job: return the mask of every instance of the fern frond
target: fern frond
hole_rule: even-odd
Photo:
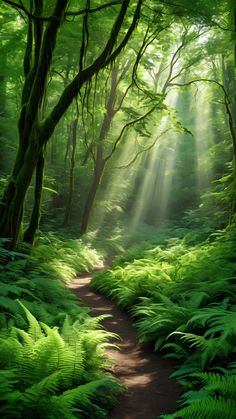
[[[12,365],[16,365],[21,362],[22,356],[21,351],[22,353],[22,345],[17,339],[12,336],[5,338],[1,338],[0,341],[0,365],[2,369],[5,369],[12,366]]]
[[[57,397],[57,402],[61,403],[65,405],[71,409],[76,406],[81,411],[91,411],[91,417],[100,418],[106,418],[107,416],[106,411],[98,406],[96,401],[104,397],[105,392],[107,398],[112,397],[116,393],[124,391],[124,387],[117,381],[108,376],[103,378],[97,379],[73,389],[65,392],[61,395]]]
[[[50,394],[54,394],[58,391],[59,387],[60,377],[61,374],[60,371],[56,371],[50,375],[45,377],[39,382],[26,389],[23,395],[24,401],[25,402],[32,404],[34,404],[37,399],[37,401],[42,397],[47,396],[47,398]]]
[[[180,410],[173,414],[172,418],[196,419],[226,419],[224,418],[231,419],[235,419],[236,415],[236,404],[233,400],[229,399],[225,399],[221,396],[219,399],[210,397],[203,400],[196,401],[192,403],[188,406]]]
[[[180,339],[188,343],[191,348],[196,347],[200,351],[201,357],[202,367],[204,367],[207,362],[211,362],[217,355],[222,357],[228,354],[231,349],[231,345],[226,342],[226,341],[219,338],[215,338],[207,339],[203,336],[198,335],[191,333],[186,333],[179,331],[177,331],[168,336],[180,336]]]
[[[37,320],[30,312],[22,303],[22,302],[18,300],[18,303],[21,307],[25,313],[29,324],[28,334],[33,340],[34,341],[38,341],[36,340],[44,336],[39,323]]]
[[[236,375],[232,375],[230,374],[224,375],[212,373],[198,373],[196,374],[192,374],[192,376],[200,379],[205,385],[205,389],[209,392],[213,392],[217,391],[218,392],[224,397],[229,397],[233,399],[236,399]]]

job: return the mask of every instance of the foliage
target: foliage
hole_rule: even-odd
[[[179,418],[197,419],[214,418],[222,418],[232,419],[235,417],[236,411],[235,397],[236,395],[235,391],[236,387],[236,375],[229,372],[229,373],[225,375],[205,372],[206,373],[191,374],[190,377],[195,378],[199,384],[200,381],[202,386],[199,390],[192,391],[191,390],[184,394],[184,405],[187,405],[177,412],[173,414],[163,416],[164,419]]]
[[[235,225],[211,235],[205,242],[190,246],[185,239],[170,240],[164,245],[143,251],[143,255],[140,259],[139,248],[132,264],[127,256],[128,262],[107,271],[101,271],[95,274],[92,281],[93,288],[113,298],[133,316],[141,340],[145,342],[153,342],[155,350],[161,350],[166,357],[172,357],[178,360],[181,364],[179,368],[173,375],[189,390],[184,399],[188,406],[177,412],[173,417],[187,417],[191,418],[208,417],[223,417],[223,410],[226,414],[231,410],[235,413],[234,397],[233,388],[235,384],[235,376],[231,364],[235,356],[236,330],[236,306],[235,269],[236,265],[235,256]],[[227,418],[234,417],[231,412]],[[202,378],[203,386],[199,384]]]
[[[109,338],[109,334],[102,330],[91,330],[91,323],[85,321],[83,324],[78,320],[72,324],[66,318],[60,332],[56,327],[52,328],[43,323],[39,323],[36,319],[24,306],[20,304],[25,313],[29,326],[28,331],[13,327],[8,331],[8,335],[0,339],[1,371],[1,398],[2,402],[1,413],[4,417],[35,417],[40,418],[61,417],[66,418],[79,417],[83,418],[94,412],[95,417],[106,417],[106,404],[109,398],[116,392],[120,390],[120,386],[112,377],[101,373],[101,368],[107,364],[104,358],[104,342]],[[106,390],[108,397],[104,406],[103,394]]]
[[[40,264],[40,269],[44,270],[44,268],[51,270],[53,276],[65,281],[71,279],[80,273],[90,271],[95,266],[99,266],[101,263],[101,257],[95,250],[91,248],[90,244],[86,244],[79,239],[63,239],[52,233],[47,233],[47,235],[41,237],[37,246],[33,250],[31,259],[33,263],[35,257],[39,266]]]
[[[99,0],[79,6],[74,0],[26,1],[2,1],[0,8],[1,37],[0,88],[0,231],[2,236],[0,250],[0,315],[2,367],[3,417],[31,417],[30,405],[35,417],[106,417],[105,411],[119,386],[111,377],[100,374],[104,364],[103,346],[110,336],[99,327],[99,320],[89,318],[88,313],[67,290],[66,283],[80,273],[100,265],[101,258],[90,244],[109,260],[118,254],[109,270],[96,273],[92,286],[113,298],[134,317],[141,341],[150,342],[166,356],[175,358],[181,365],[174,375],[187,389],[183,408],[173,417],[208,417],[235,416],[235,363],[236,323],[235,286],[235,225],[223,230],[228,222],[235,222],[236,161],[235,148],[236,85],[234,59],[235,6],[233,0],[218,2],[211,0],[190,2],[183,0],[176,2],[146,0],[103,2]],[[39,234],[40,219],[43,229],[56,231],[62,226],[70,229],[72,239],[50,233],[39,237],[36,248],[18,247],[21,237],[30,244]],[[89,220],[91,229],[83,239],[77,239],[86,229]]]
[[[88,315],[88,309],[79,305],[78,301],[65,286],[66,275],[72,279],[77,272],[89,269],[100,261],[98,254],[78,240],[63,240],[50,234],[40,240],[30,257],[18,252],[8,252],[0,246],[0,257],[2,262],[0,269],[0,371],[1,378],[0,395],[2,402],[0,410],[1,416],[7,418],[23,417],[46,418],[65,418],[84,417],[106,418],[108,409],[115,403],[115,395],[122,390],[121,385],[104,370],[109,364],[104,352],[109,340],[117,337],[101,328],[100,323],[104,316],[92,318]]]
[[[79,273],[90,270],[93,266],[98,266],[101,260],[97,252],[88,246],[84,245],[80,240],[63,240],[55,235],[49,234],[40,239],[38,245],[33,250],[30,256],[25,256],[18,252],[9,252],[0,246],[0,259],[5,265],[0,266],[0,276],[1,280],[0,287],[0,299],[2,310],[1,318],[3,323],[5,322],[4,318],[7,316],[8,321],[12,322],[11,317],[15,317],[15,321],[19,322],[20,327],[24,326],[25,322],[17,305],[14,299],[19,298],[25,305],[39,320],[53,325],[61,324],[67,312],[74,320],[78,314],[76,299],[65,287],[65,283],[73,279]],[[80,314],[86,313],[87,309],[83,309]]]

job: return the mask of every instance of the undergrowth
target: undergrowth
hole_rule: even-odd
[[[104,350],[113,336],[99,326],[103,316],[92,318],[88,315],[88,309],[80,305],[77,299],[68,290],[65,283],[79,273],[90,269],[101,262],[98,254],[79,240],[67,240],[63,241],[54,235],[50,234],[42,239],[29,257],[19,252],[9,252],[0,246],[0,383],[0,397],[1,401],[0,414],[2,418],[63,418],[67,419],[80,418],[107,418],[109,408],[115,403],[115,395],[122,390],[121,385],[105,370],[108,365]]]
[[[235,228],[232,227],[210,236],[205,242],[192,245],[190,238],[169,240],[167,244],[144,250],[141,258],[139,247],[135,258],[135,249],[128,254],[127,263],[123,254],[121,265],[114,264],[113,269],[96,273],[92,282],[92,287],[116,300],[118,304],[127,310],[134,319],[140,339],[145,342],[153,342],[154,349],[161,351],[164,356],[176,359],[180,366],[173,375],[187,390],[183,398],[181,410],[172,415],[164,416],[168,418],[236,418],[235,392],[236,382],[235,356],[236,352],[236,257]],[[131,252],[133,261],[129,262]]]

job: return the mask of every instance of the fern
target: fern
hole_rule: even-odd
[[[69,390],[65,392],[57,398],[57,402],[61,403],[66,406],[72,408],[76,405],[78,406],[80,411],[85,412],[91,411],[91,417],[100,418],[106,418],[107,414],[105,410],[100,408],[96,403],[96,399],[98,400],[104,397],[104,390],[108,391],[108,397],[111,393],[109,390],[109,386],[112,386],[117,391],[121,391],[121,387],[116,381],[109,378],[102,378],[100,379],[94,380],[89,383],[80,386],[74,389]]]
[[[0,397],[4,402],[0,410],[3,417],[11,418],[16,417],[48,418],[55,417],[54,409],[62,417],[73,417],[75,411],[88,416],[94,411],[94,417],[107,417],[106,408],[113,400],[116,393],[122,390],[120,384],[108,375],[101,374],[101,368],[107,365],[104,352],[105,346],[108,339],[115,336],[103,330],[95,330],[91,329],[98,323],[99,319],[90,319],[83,324],[77,320],[74,324],[66,317],[61,334],[58,329],[39,322],[35,318],[23,304],[18,302],[27,317],[28,325],[28,331],[23,330],[15,327],[10,329],[8,338],[0,340],[0,354],[4,378],[0,387]],[[104,401],[104,392],[108,393],[108,399]]]
[[[160,296],[163,302],[159,304],[149,303],[149,300],[144,298],[141,304],[132,309],[132,314],[141,318],[134,324],[137,326],[139,335],[144,341],[155,341],[155,350],[161,347],[165,339],[172,331],[182,327],[186,323],[190,316],[190,311],[186,308],[178,306],[174,304],[166,297]],[[160,338],[164,335],[164,339]],[[154,338],[158,337],[158,339]]]
[[[184,404],[190,404],[172,415],[168,415],[171,418],[185,418],[196,419],[200,418],[204,419],[209,418],[221,418],[234,419],[236,412],[236,405],[235,401],[236,393],[236,375],[224,375],[209,373],[196,373],[190,375],[194,378],[196,378],[203,383],[203,387],[197,391],[190,391],[185,394],[183,398],[184,400]],[[165,415],[164,418],[168,418]]]
[[[120,259],[122,267],[118,265],[119,258],[112,270],[99,272],[93,277],[92,284],[93,288],[113,298],[129,312],[135,320],[139,336],[142,341],[153,341],[155,345],[155,350],[163,350],[165,356],[174,358],[183,363],[173,375],[188,391],[185,401],[191,405],[184,407],[182,417],[182,410],[176,413],[176,417],[211,418],[226,417],[231,408],[234,413],[229,412],[229,417],[236,417],[234,403],[235,393],[229,389],[236,384],[228,381],[229,391],[223,392],[224,380],[230,380],[228,375],[236,370],[235,365],[232,361],[235,356],[236,332],[236,318],[235,253],[236,249],[235,238],[235,227],[231,228],[218,233],[207,241],[196,245],[188,245],[189,240],[174,239],[162,246],[156,246],[152,248],[144,247],[143,253],[139,248],[128,251],[126,264],[126,254]],[[199,379],[193,374],[214,371],[221,372],[220,385],[219,380],[215,380],[214,384],[199,383]]]
[[[168,418],[176,418],[195,419],[226,419],[224,418],[231,419],[235,419],[236,413],[236,405],[233,400],[229,399],[225,399],[221,397],[218,399],[212,397],[202,400],[196,401],[190,404],[191,405],[180,410],[172,415],[168,415]],[[164,418],[167,418],[165,415]]]
[[[98,254],[79,240],[70,240],[65,243],[56,237],[49,234],[50,243],[40,243],[30,256],[22,258],[19,254],[10,254],[3,258],[5,265],[0,267],[0,398],[2,402],[0,409],[0,416],[8,419],[19,418],[39,419],[91,417],[98,418],[107,417],[107,411],[114,402],[117,394],[123,389],[119,383],[102,370],[108,365],[104,350],[116,337],[101,328],[100,321],[104,318],[89,318],[87,307],[80,307],[78,300],[69,292],[64,283],[81,271],[86,271],[101,261]],[[0,258],[5,252],[0,250]]]
[[[195,347],[200,350],[201,356],[202,368],[204,368],[207,362],[210,363],[217,356],[225,357],[232,349],[231,345],[226,342],[226,341],[219,338],[215,338],[207,339],[203,336],[198,335],[190,333],[186,333],[177,331],[171,335],[179,335],[182,340],[190,344],[190,348]]]

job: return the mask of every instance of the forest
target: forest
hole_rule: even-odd
[[[8,419],[158,419],[184,418],[193,419],[236,419],[236,48],[236,5],[235,0],[39,0],[0,0],[0,359],[0,417]]]

